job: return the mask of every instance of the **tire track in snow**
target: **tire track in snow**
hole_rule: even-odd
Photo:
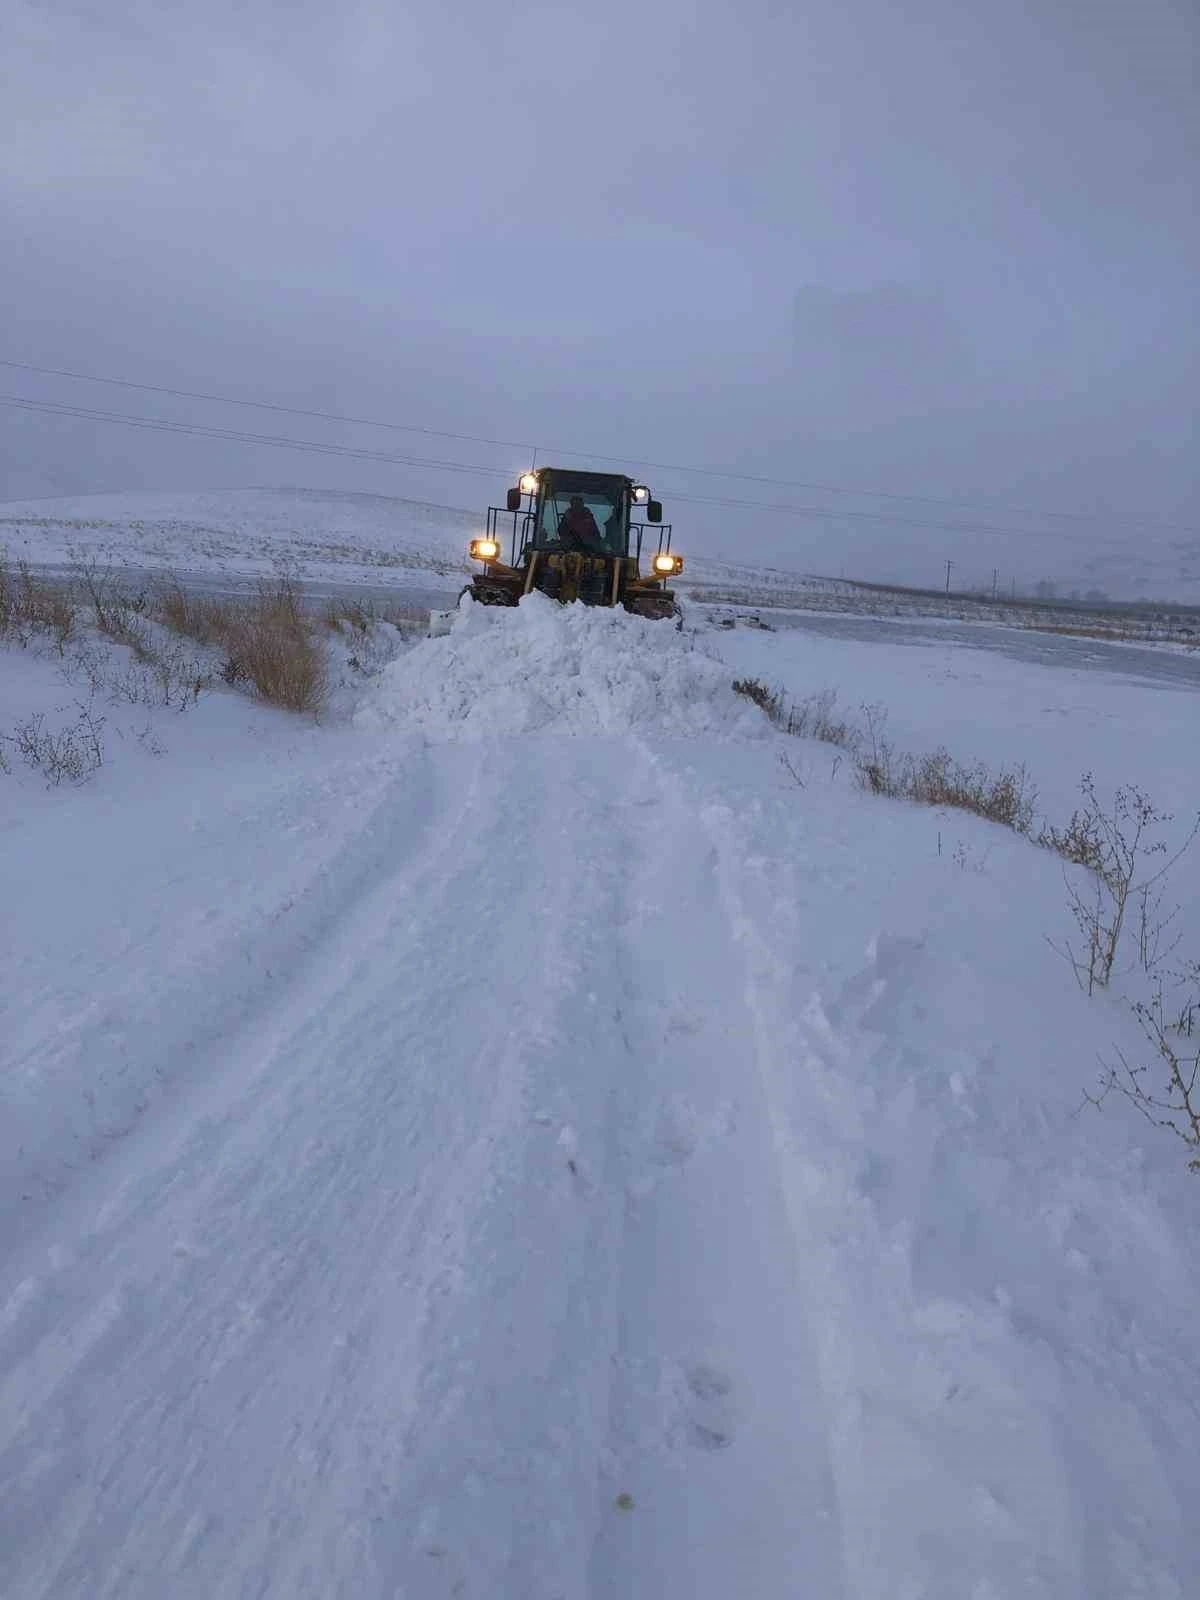
[[[14,1534],[0,1545],[21,1594],[376,1596],[520,1595],[522,1600],[601,1600],[678,1593],[706,1597],[843,1591],[821,1387],[805,1321],[804,1287],[781,1202],[742,941],[718,882],[719,857],[687,778],[635,741],[550,739],[429,751],[421,843],[379,803],[377,838],[361,840],[324,892],[339,921],[312,916],[312,945],[282,995],[267,993],[208,1091],[194,1091],[126,1142],[86,1191],[101,1226],[17,1322],[19,1435],[0,1461],[0,1491]],[[380,874],[360,903],[349,890]]]
[[[361,807],[347,832],[345,793],[338,793],[331,814],[320,815],[333,841],[313,862],[303,855],[294,863],[292,883],[285,887],[274,873],[265,911],[253,878],[232,907],[211,908],[221,930],[211,958],[170,975],[163,989],[147,990],[142,1013],[131,1012],[129,1025],[153,1066],[139,1065],[150,1084],[172,1083],[171,1093],[147,1094],[128,1120],[119,1120],[98,1136],[88,1162],[71,1161],[77,1187],[89,1190],[94,1179],[89,1169],[99,1162],[119,1159],[123,1139],[148,1117],[153,1125],[159,1113],[167,1137],[173,1123],[184,1127],[221,1085],[233,1061],[235,1092],[241,1085],[242,1058],[257,1026],[282,1014],[291,994],[309,988],[341,923],[361,915],[364,898],[379,879],[421,872],[426,858],[461,842],[463,820],[477,800],[476,790],[464,791],[458,804],[438,818],[439,797],[428,757],[416,748],[399,761],[393,756],[358,764],[341,778],[347,786],[358,786]],[[233,810],[223,821],[222,841],[236,858],[236,835],[259,830],[260,817]],[[302,803],[313,776],[307,770],[283,789],[281,828],[290,803]],[[73,1202],[69,1192],[51,1221],[60,1233],[69,1217],[90,1215],[91,1202]],[[97,993],[91,1009],[110,1004],[109,990],[121,991],[115,975],[101,969],[93,977]],[[79,1050],[95,1052],[98,1075],[103,1073],[106,1058],[83,1029]],[[282,798],[273,789],[265,803],[279,816]],[[48,1185],[51,1194],[65,1188],[61,1175]],[[63,1032],[71,1034],[70,1019],[63,1019]],[[26,1229],[30,1227],[30,1208],[25,1206]],[[155,1125],[152,1139],[165,1136]],[[30,1048],[45,1051],[45,1040]]]
[[[274,1124],[304,1116],[304,1089],[294,1087],[290,1052],[373,946],[385,942],[399,920],[412,921],[407,903],[427,879],[451,881],[445,858],[463,855],[488,769],[475,758],[475,776],[434,828],[423,852],[384,872],[388,852],[410,842],[402,829],[365,829],[306,914],[306,953],[287,982],[261,994],[249,1026],[222,1047],[212,1065],[216,1077],[145,1126],[54,1215],[43,1241],[26,1252],[40,1292],[27,1295],[2,1347],[10,1375],[0,1396],[0,1436],[19,1447],[0,1459],[0,1484],[15,1532],[0,1547],[9,1557],[36,1524],[18,1516],[29,1481],[27,1452],[33,1427],[59,1444],[37,1452],[42,1494],[88,1448],[85,1439],[69,1440],[57,1423],[45,1427],[45,1412],[76,1404],[109,1365],[125,1370],[133,1397],[123,1418],[91,1431],[111,1470],[139,1428],[169,1431],[160,1395],[174,1395],[188,1373],[205,1374],[189,1381],[200,1391],[277,1323],[279,1310],[300,1299],[285,1238],[243,1260],[246,1185],[269,1189]],[[308,1248],[302,1230],[322,1192],[318,1182],[295,1214],[281,1219],[296,1232],[300,1252]],[[94,1335],[93,1285],[111,1311]],[[55,1236],[83,1239],[79,1253],[56,1253]],[[195,1331],[191,1313],[197,1299],[205,1306],[208,1326]],[[59,1545],[48,1556],[56,1572],[71,1553]],[[201,1410],[188,1396],[179,1409],[197,1424]],[[162,1349],[173,1341],[178,1364],[163,1368]],[[367,879],[382,877],[364,903],[355,903]],[[44,1277],[36,1271],[48,1256],[60,1266]],[[299,1166],[314,1154],[309,1140]]]
[[[622,862],[592,801],[583,805],[572,773],[478,746],[445,769],[468,789],[420,856],[381,883],[310,951],[281,999],[235,1039],[217,1082],[127,1141],[79,1199],[98,1213],[79,1256],[45,1283],[38,1314],[18,1312],[4,1418],[11,1447],[0,1456],[0,1488],[7,1524],[0,1575],[23,1595],[272,1594],[327,1596],[496,1592],[497,1572],[523,1597],[580,1594],[592,1511],[618,1213],[604,1186],[613,981],[604,935]],[[533,847],[518,848],[487,800],[493,791],[518,797]],[[489,976],[503,1000],[482,1049],[478,1014],[462,1001],[465,983],[486,1008]]]
[[[636,867],[629,875],[622,949],[627,1028],[633,1041],[624,1098],[626,1208],[608,1444],[602,1463],[599,1526],[590,1569],[590,1600],[630,1600],[685,1593],[694,1600],[815,1594],[833,1600],[846,1591],[820,1372],[808,1323],[804,1280],[779,1178],[758,1061],[759,1042],[746,998],[745,950],[718,883],[718,857],[686,776],[643,745],[638,748],[629,802],[648,818]]]
[[[150,856],[130,858],[129,837],[118,829],[107,855],[105,831],[87,847],[89,894],[80,930],[55,928],[46,940],[51,973],[73,972],[80,991],[49,1004],[27,1004],[27,1020],[6,1040],[6,1068],[18,1074],[26,1064],[40,1075],[55,1072],[69,1085],[87,1060],[90,1108],[57,1103],[51,1122],[14,1118],[12,1136],[21,1143],[11,1160],[14,1210],[19,1206],[28,1229],[34,1207],[68,1188],[160,1103],[187,1092],[194,1079],[203,1082],[263,1011],[278,1007],[287,983],[340,919],[353,913],[373,880],[390,869],[394,853],[407,857],[435,824],[435,797],[428,759],[415,744],[399,758],[390,753],[354,762],[331,779],[305,768],[283,780],[234,783],[225,811],[187,821],[164,841],[152,838]],[[173,921],[190,901],[191,926],[177,930]],[[194,1002],[202,989],[212,997],[204,1008]],[[112,935],[114,906],[121,935]]]

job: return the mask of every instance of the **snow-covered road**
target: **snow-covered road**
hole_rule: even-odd
[[[0,1567],[8,1594],[367,1594],[658,1595],[670,1573],[692,1593],[729,1594],[754,1570],[762,1593],[783,1593],[801,1569],[840,1593],[832,1488],[804,1298],[764,1118],[737,1115],[753,1085],[753,1030],[736,980],[737,944],[711,874],[680,951],[672,890],[711,846],[693,836],[683,795],[644,748],[548,741],[535,749],[486,744],[422,752],[373,782],[360,827],[322,868],[290,971],[268,978],[231,1029],[215,1025],[170,1112],[152,1114],[72,1195],[66,1255],[41,1238],[28,1247],[5,1313]],[[250,953],[233,942],[207,985],[217,1008]],[[775,1407],[783,1393],[804,1394],[804,1427]],[[726,1448],[741,1433],[754,1470],[734,1467]],[[702,1183],[688,1185],[686,1167],[701,1152]],[[724,996],[694,1013],[695,994]]]
[[[78,791],[7,831],[4,896],[26,911],[4,952],[18,1002],[5,1021],[4,1256],[0,1264],[0,1593],[7,1597],[353,1597],[357,1600],[893,1599],[1181,1597],[1200,1556],[1188,1497],[1200,1388],[1191,1354],[1200,1308],[1187,1176],[1113,1119],[1075,1117],[1080,1087],[1120,1019],[1086,1002],[1041,943],[1062,912],[1057,864],[1010,836],[963,818],[964,855],[934,855],[935,816],[858,796],[821,747],[790,741],[794,778],[778,768],[778,744],[695,641],[619,616],[546,607],[422,645],[398,662],[353,731],[296,730],[264,717],[258,741],[225,741],[223,760],[166,761],[157,789],[117,774],[105,793]],[[67,896],[45,894],[50,856]]]

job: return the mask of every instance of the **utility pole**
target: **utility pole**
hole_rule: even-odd
[[[998,579],[998,568],[993,568],[993,575],[992,596],[993,602],[996,600]]]
[[[945,593],[950,594],[950,576],[953,563],[949,558],[946,562],[946,574]]]

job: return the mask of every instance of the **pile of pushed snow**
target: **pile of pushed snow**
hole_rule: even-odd
[[[687,736],[764,737],[768,726],[760,711],[733,692],[730,667],[702,650],[694,637],[665,622],[635,617],[619,609],[560,604],[534,592],[514,608],[484,607],[464,596],[449,636],[424,641],[386,668],[372,686],[354,718],[360,727],[432,730],[464,737],[551,729],[573,735],[620,732],[632,729]]]

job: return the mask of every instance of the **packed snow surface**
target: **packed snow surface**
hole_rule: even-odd
[[[1045,941],[1071,935],[1059,860],[979,820],[876,800],[856,789],[838,750],[775,734],[729,691],[734,640],[533,601],[515,612],[462,616],[449,638],[420,642],[365,692],[355,725],[316,727],[217,693],[186,714],[109,707],[109,760],[88,786],[49,791],[20,767],[0,777],[0,956],[0,1592],[6,1599],[270,1600],[901,1600],[1189,1600],[1200,1568],[1195,1498],[1200,1392],[1200,1190],[1172,1139],[1117,1112],[1078,1114],[1100,1057],[1141,1040],[1117,992],[1087,999]],[[73,714],[53,658],[5,653],[0,717]],[[1025,693],[1045,695],[1052,669],[1028,669]]]

